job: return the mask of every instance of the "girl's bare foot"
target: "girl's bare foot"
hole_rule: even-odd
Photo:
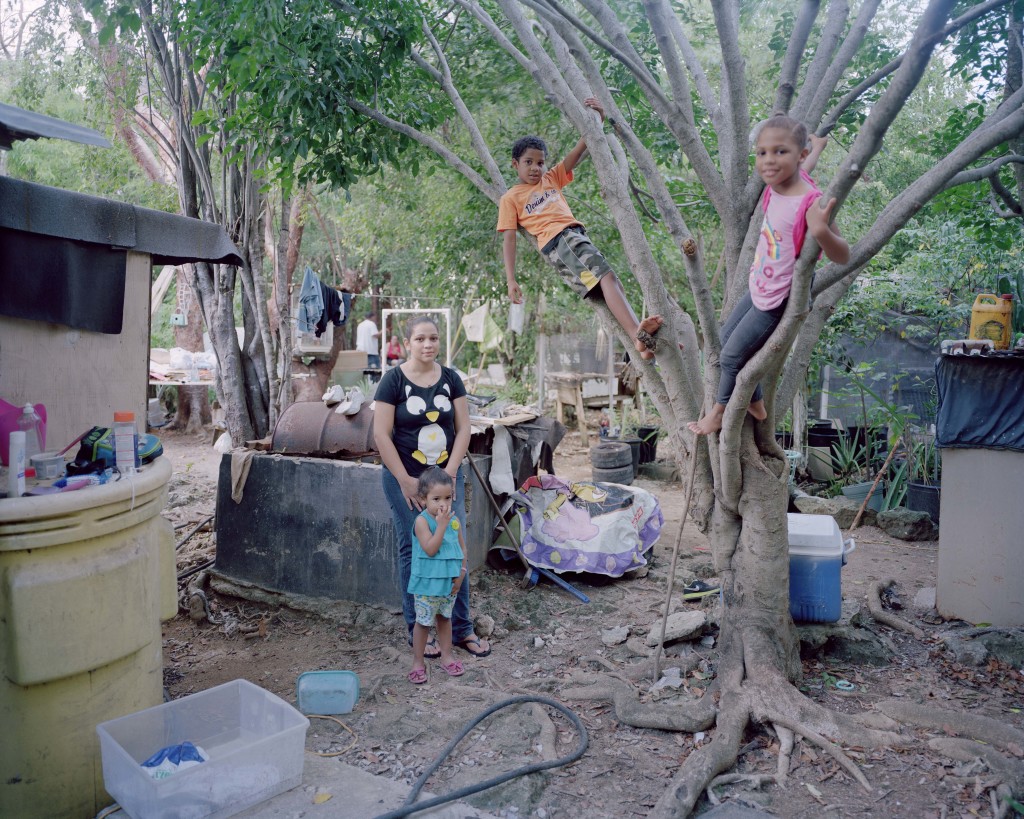
[[[748,413],[754,418],[759,421],[764,421],[767,417],[767,411],[763,400],[758,400],[750,404],[748,408]]]
[[[643,359],[654,359],[658,341],[654,337],[664,322],[660,315],[652,315],[640,322],[635,338],[634,345],[637,351]]]
[[[709,414],[696,421],[687,422],[687,428],[692,432],[698,435],[705,435],[720,431],[722,427],[722,422],[726,406],[716,403]]]

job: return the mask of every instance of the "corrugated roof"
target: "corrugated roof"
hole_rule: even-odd
[[[0,149],[10,149],[15,141],[41,138],[39,137],[57,138],[80,143],[104,147],[111,147],[111,143],[100,133],[88,127],[77,125],[49,116],[31,112],[11,105],[0,103]]]
[[[213,223],[6,177],[0,177],[0,227],[127,249],[150,254],[154,264],[176,264],[199,261],[237,265],[243,265],[241,256],[223,228]]]

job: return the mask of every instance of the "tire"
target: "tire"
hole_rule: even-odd
[[[592,477],[595,482],[600,482],[615,483],[627,485],[632,484],[634,477],[631,458],[626,465],[612,468],[603,468],[595,466],[592,469]]]
[[[628,465],[632,468],[632,447],[626,442],[601,442],[590,449],[590,457],[593,467],[601,469],[611,469],[623,467]]]

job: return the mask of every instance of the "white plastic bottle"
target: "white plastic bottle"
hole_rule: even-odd
[[[43,452],[42,422],[32,403],[26,403],[17,421],[18,430],[25,432],[25,461],[28,462],[32,456]]]
[[[7,498],[20,498],[25,493],[25,466],[26,462],[25,449],[25,431],[17,430],[9,433],[9,461]]]
[[[114,437],[115,465],[118,472],[123,475],[132,473],[139,467],[137,430],[133,412],[114,412]]]

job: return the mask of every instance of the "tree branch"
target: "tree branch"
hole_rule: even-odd
[[[1010,154],[998,158],[983,166],[962,171],[954,175],[940,190],[946,190],[963,184],[967,184],[986,179],[994,180],[993,187],[1000,183],[995,178],[999,170],[1006,165],[1012,163],[1020,164],[1024,163],[1024,155],[1016,154]],[[1015,208],[1020,213],[1020,204],[1004,199],[1011,208]],[[1009,196],[1009,191],[1003,188],[1004,192]]]
[[[909,51],[873,73],[843,96],[825,117],[818,132],[823,135],[829,133],[835,126],[845,111],[865,93],[900,68]],[[990,0],[980,4],[951,22],[939,31],[931,35],[941,40],[988,13],[1013,1],[1014,0]]]
[[[530,59],[508,39],[504,33],[497,25],[486,11],[481,8],[478,3],[467,0],[453,0],[481,23],[490,35],[501,48],[511,55],[526,72],[533,75],[536,68]]]
[[[820,121],[831,97],[848,69],[868,32],[870,23],[875,17],[881,0],[868,0],[861,5],[856,19],[850,29],[843,38],[837,54],[822,77],[816,82],[807,79],[794,107],[794,117],[811,125]]]
[[[683,30],[678,18],[666,0],[646,0],[647,5],[657,5],[659,18],[666,22],[692,78],[696,89],[703,105],[712,119],[712,123],[717,126],[721,120],[721,110],[719,101],[710,83],[697,54]]]
[[[496,205],[505,189],[489,182],[457,155],[434,138],[406,124],[392,118],[375,109],[368,106],[353,98],[349,98],[345,101],[353,110],[399,133],[404,134],[435,153],[455,170],[461,174]]]
[[[802,0],[787,46],[787,50],[783,59],[772,114],[776,111],[789,111],[796,89],[798,73],[814,23],[820,10],[820,0]],[[805,77],[805,87],[815,87],[814,83],[819,83],[838,41],[839,33],[849,12],[847,0],[835,0],[831,5],[819,43]]]
[[[454,84],[449,66],[443,50],[428,25],[424,24],[424,31],[440,64],[441,68],[438,78],[439,83],[451,101],[469,134],[472,147],[490,176],[493,184],[500,189],[504,189],[505,181],[497,164],[492,156],[475,120]]]
[[[712,5],[722,58],[721,99],[723,128],[718,134],[720,162],[727,188],[738,191],[749,176],[748,163],[747,135],[749,123],[749,110],[744,72],[744,61],[740,52],[739,17],[739,8],[737,0],[723,0]],[[731,218],[726,229],[730,230]]]

